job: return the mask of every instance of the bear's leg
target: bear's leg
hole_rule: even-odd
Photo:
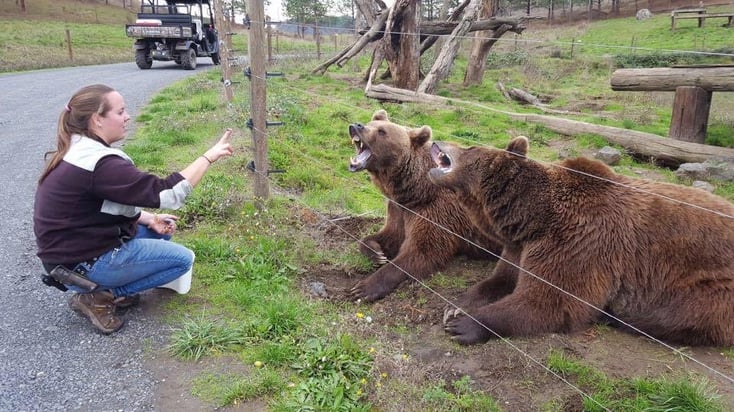
[[[359,251],[377,266],[382,266],[389,260],[395,258],[399,251],[405,237],[403,212],[390,201],[387,208],[387,215],[385,223],[379,232],[362,239],[359,244]]]
[[[493,302],[511,293],[515,288],[519,271],[516,265],[518,265],[521,252],[521,247],[508,245],[503,249],[501,258],[497,263],[490,277],[474,285],[453,305],[448,306],[444,312],[444,325],[451,318],[459,315],[466,311],[475,309]]]
[[[691,346],[734,346],[734,294],[727,286],[717,290],[713,290],[702,285],[696,287],[677,290],[668,290],[666,298],[651,303],[652,308],[644,313],[629,313],[619,316],[624,324],[618,322],[614,325],[630,333],[639,334],[640,331],[666,342]],[[637,329],[632,329],[628,325],[632,326]]]
[[[357,283],[350,292],[350,299],[355,300],[360,300],[371,302],[381,299],[393,291],[404,281],[410,277],[421,280],[426,278],[435,272],[443,268],[455,255],[457,248],[452,242],[434,244],[429,248],[424,246],[420,248],[412,242],[406,239],[400,253],[391,263],[381,267],[371,275]]]
[[[462,344],[471,344],[484,342],[494,337],[506,337],[529,336],[547,333],[566,333],[579,330],[593,323],[598,317],[598,311],[585,302],[600,308],[604,306],[604,288],[592,289],[583,284],[573,283],[573,279],[582,279],[589,283],[595,276],[589,272],[587,277],[577,273],[564,273],[565,278],[572,280],[570,284],[563,284],[559,280],[563,277],[541,270],[528,270],[532,273],[544,273],[546,280],[580,299],[575,298],[524,273],[519,274],[517,284],[513,292],[497,301],[468,312],[468,316],[461,314],[448,320],[444,330],[451,335],[452,339]]]

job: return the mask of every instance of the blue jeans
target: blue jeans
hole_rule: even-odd
[[[195,256],[193,251],[181,245],[170,241],[170,235],[161,235],[149,229],[143,225],[138,225],[138,231],[136,237],[126,242],[122,245],[100,256],[93,265],[79,264],[85,268],[87,278],[99,285],[100,289],[110,289],[115,297],[128,296],[163,285],[176,279],[186,273],[192,268]]]

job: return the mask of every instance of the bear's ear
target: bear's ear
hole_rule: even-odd
[[[372,120],[375,121],[388,121],[388,115],[386,111],[381,109],[376,111],[373,115]]]
[[[411,142],[411,146],[416,147],[421,147],[432,138],[432,129],[427,125],[416,129],[412,129],[408,130],[408,135]]]
[[[529,141],[527,137],[523,136],[519,136],[512,139],[509,143],[506,149],[508,152],[525,157],[527,153],[529,145]]]

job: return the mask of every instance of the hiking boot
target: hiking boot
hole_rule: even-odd
[[[118,309],[126,309],[136,305],[140,303],[141,298],[139,294],[133,294],[135,295],[124,296],[115,298],[113,302]]]
[[[108,291],[97,291],[91,293],[75,294],[69,301],[70,307],[76,312],[88,318],[97,329],[104,334],[110,334],[120,329],[124,324],[124,320],[114,315],[116,307],[112,293]]]

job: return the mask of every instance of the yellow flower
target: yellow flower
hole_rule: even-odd
[[[369,353],[374,353],[376,351],[374,347],[370,347],[369,349]]]
[[[367,381],[366,378],[362,378],[360,381],[361,384],[364,385],[368,382]]]
[[[364,318],[364,314],[360,312],[357,312],[356,315],[356,317],[361,319]]]
[[[381,374],[381,378],[387,378],[388,376],[389,375],[385,372],[382,372]]]

